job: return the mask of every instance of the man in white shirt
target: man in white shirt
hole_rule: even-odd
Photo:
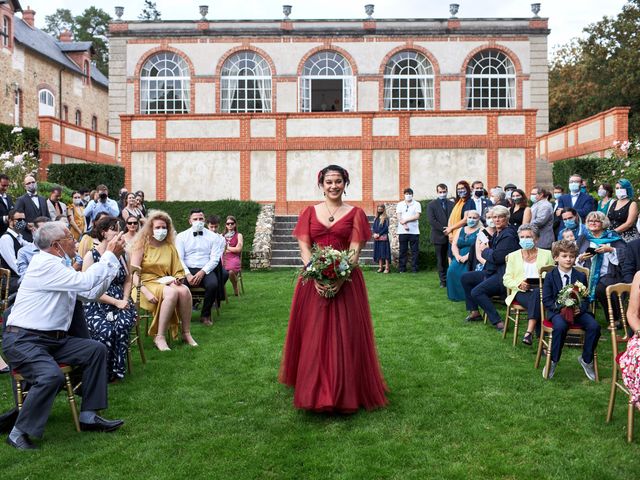
[[[69,336],[68,333],[77,297],[94,301],[104,293],[118,273],[120,265],[116,257],[124,251],[124,241],[121,234],[110,241],[100,261],[95,263],[84,272],[77,272],[70,267],[70,260],[75,254],[75,241],[69,230],[60,222],[45,223],[35,234],[34,240],[40,251],[32,260],[22,281],[3,336],[3,350],[12,368],[20,373],[31,387],[13,428],[6,442],[18,450],[37,449],[29,437],[41,437],[54,400],[65,379],[59,369],[58,363],[79,366],[82,370],[83,397],[80,415],[80,426],[82,431],[114,431],[124,423],[120,420],[109,421],[97,415],[97,411],[107,408],[107,351],[104,345],[94,340]]]
[[[8,229],[0,238],[0,266],[10,271],[9,293],[11,294],[16,292],[18,288],[20,277],[17,262],[18,251],[23,247],[29,243],[23,239],[22,234],[27,228],[26,215],[13,209],[8,212],[9,225]]]
[[[398,223],[397,230],[399,241],[399,271],[402,273],[406,271],[407,253],[410,246],[412,261],[412,270],[415,274],[418,270],[419,232],[419,227],[418,222],[421,212],[421,206],[419,202],[413,200],[413,190],[407,187],[404,191],[405,199],[397,204],[396,213]]]
[[[216,269],[220,263],[221,258],[224,251],[224,245],[220,244],[216,235],[205,228],[205,216],[202,210],[197,209],[190,212],[189,222],[192,227],[176,235],[175,245],[186,274],[187,283],[191,287],[199,287],[205,290],[201,313],[201,322],[206,325],[212,325],[211,312],[214,302],[218,301],[219,277],[216,273]]]

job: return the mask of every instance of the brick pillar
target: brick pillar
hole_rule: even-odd
[[[276,120],[276,201],[276,214],[288,214],[287,199],[287,151],[286,116],[279,116]]]
[[[498,177],[498,115],[495,113],[489,113],[487,117],[487,185],[491,188],[494,186],[499,184]]]
[[[156,200],[162,201],[166,201],[166,151],[156,151]],[[166,119],[159,119],[156,123],[156,139],[166,139]]]
[[[373,210],[375,206],[373,196],[373,169],[372,132],[373,116],[367,116],[362,118],[362,200],[365,211]]]

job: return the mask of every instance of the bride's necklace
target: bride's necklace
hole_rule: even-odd
[[[325,201],[325,206],[330,216],[328,217],[329,222],[333,222],[335,219],[335,214],[339,211],[342,206],[343,205],[340,205],[335,209],[333,213],[331,211],[328,206],[326,202]]]

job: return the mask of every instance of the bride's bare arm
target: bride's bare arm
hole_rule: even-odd
[[[363,247],[363,243],[361,242],[352,242],[349,247],[349,251],[350,250],[354,252],[350,263],[354,265],[356,265],[357,264],[359,260],[359,256]]]
[[[305,242],[301,240],[298,240],[302,260],[304,265],[305,265],[310,261],[311,257],[311,245],[310,245]]]
[[[629,325],[634,332],[640,330],[640,297],[639,293],[640,285],[640,272],[637,272],[634,277],[631,287],[631,293],[627,313],[627,318]]]

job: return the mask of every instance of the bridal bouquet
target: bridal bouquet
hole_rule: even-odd
[[[558,295],[557,304],[561,307],[560,312],[563,318],[569,323],[573,323],[575,312],[575,308],[580,306],[583,299],[589,292],[587,286],[578,281],[573,284],[569,284],[561,289]]]
[[[356,266],[352,265],[349,260],[353,255],[353,251],[349,250],[339,251],[329,246],[325,247],[314,245],[312,249],[312,253],[310,261],[301,269],[300,276],[305,284],[308,280],[314,280],[323,285],[328,286],[340,279],[348,280],[351,274]],[[328,289],[324,297],[329,298],[335,296],[335,292]]]

